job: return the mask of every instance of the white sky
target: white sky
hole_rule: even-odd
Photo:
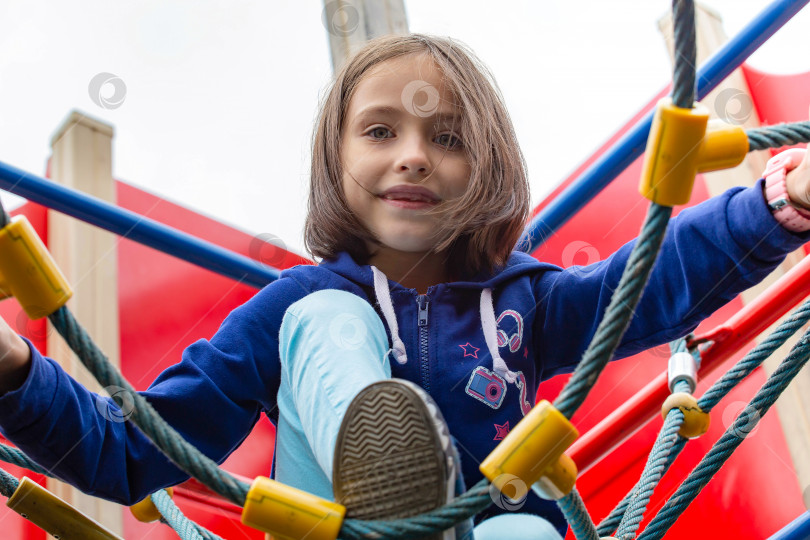
[[[54,2],[39,0],[5,0],[0,6],[0,160],[43,177],[52,134],[73,108],[114,125],[113,174],[118,178],[254,234],[270,233],[281,238],[288,249],[304,254],[302,234],[306,205],[310,139],[319,99],[331,76],[327,33],[321,22],[322,0],[245,1],[101,0]],[[665,0],[562,1],[405,0],[410,31],[452,36],[468,44],[492,70],[504,95],[527,160],[535,204],[669,81],[671,67],[656,21],[671,8]],[[810,7],[793,19],[748,62],[774,74],[810,71],[807,41]],[[712,0],[705,3],[722,14],[727,35],[733,36],[769,3],[763,0]],[[87,88],[95,74],[109,72],[125,81],[126,95],[120,107],[108,110],[93,103]],[[4,204],[15,206],[20,200],[3,193]],[[103,96],[113,93],[110,85],[103,87]]]

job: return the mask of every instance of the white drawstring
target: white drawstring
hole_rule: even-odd
[[[400,364],[407,364],[407,356],[404,344],[400,338],[398,332],[398,326],[390,295],[387,276],[373,265],[371,267],[373,273],[375,292],[384,316],[391,332],[393,344],[392,350],[395,360]]]
[[[485,340],[493,360],[493,371],[511,383],[515,383],[517,376],[515,373],[509,370],[505,362],[499,355],[497,337],[497,327],[492,299],[492,291],[489,287],[482,290],[480,301],[480,314]]]

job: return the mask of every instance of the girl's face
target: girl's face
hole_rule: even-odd
[[[401,57],[385,61],[366,72],[356,88],[346,113],[341,144],[343,171],[342,185],[350,208],[385,247],[406,252],[426,252],[437,243],[431,237],[438,229],[442,218],[440,214],[429,215],[425,213],[438,203],[459,198],[468,186],[471,170],[460,131],[461,115],[439,69],[429,57],[420,54]],[[420,194],[420,201],[404,201]],[[400,189],[400,193],[387,193],[393,189]]]

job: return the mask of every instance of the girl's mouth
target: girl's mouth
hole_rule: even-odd
[[[380,197],[384,202],[396,207],[400,208],[411,209],[427,209],[432,207],[439,203],[436,202],[431,202],[414,200],[400,199],[389,199],[384,197]]]

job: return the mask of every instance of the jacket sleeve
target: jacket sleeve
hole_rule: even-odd
[[[622,358],[681,337],[695,329],[700,322],[740,293],[761,281],[790,253],[810,239],[810,233],[794,234],[778,224],[765,203],[761,181],[752,188],[734,188],[719,196],[687,209],[671,220],[649,282],[613,359]],[[538,371],[543,379],[574,370],[594,334],[616,288],[636,240],[625,245],[607,259],[589,266],[548,271],[537,277],[534,286],[539,308],[534,328]]]
[[[29,376],[20,388],[0,397],[0,432],[30,457],[58,477],[86,493],[127,505],[133,504],[158,489],[184,481],[189,476],[176,467],[130,422],[125,421],[127,406],[122,410],[109,398],[90,392],[67,374],[55,361],[43,356],[28,343],[33,355]],[[273,411],[280,380],[278,330],[286,307],[306,293],[296,280],[281,278],[263,289],[247,302],[230,313],[211,340],[199,340],[184,350],[181,361],[162,372],[143,395],[166,421],[188,441],[217,463],[222,463],[246,438],[262,412]]]

